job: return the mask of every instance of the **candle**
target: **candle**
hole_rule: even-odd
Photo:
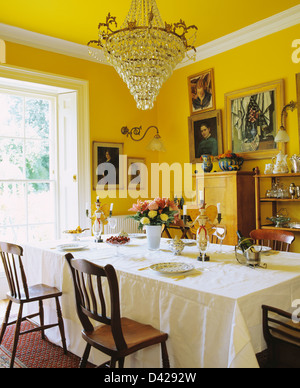
[[[111,203],[110,206],[110,210],[112,213],[113,207],[113,203]]]
[[[204,201],[204,194],[202,190],[200,190],[199,193],[199,199],[200,201]]]
[[[187,205],[183,205],[183,215],[187,215]]]
[[[221,204],[219,203],[217,203],[217,211],[219,215],[221,213],[220,208]]]

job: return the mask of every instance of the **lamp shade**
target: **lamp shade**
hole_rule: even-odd
[[[147,150],[152,151],[166,152],[165,146],[164,145],[160,137],[161,136],[155,136],[150,142],[146,148]]]
[[[275,142],[285,142],[285,143],[290,141],[289,134],[288,136],[287,132],[283,126],[281,126],[275,138]]]

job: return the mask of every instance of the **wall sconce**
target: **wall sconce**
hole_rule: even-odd
[[[289,108],[292,112],[296,107],[297,109],[297,102],[291,101],[291,102],[283,107],[281,114],[281,125],[279,130],[275,138],[275,142],[281,142],[285,143],[289,142],[290,139],[288,134],[283,123],[283,117],[284,115],[287,116],[287,111]]]
[[[156,131],[156,133],[154,137],[147,146],[146,149],[152,151],[156,151],[165,152],[166,150],[159,134],[159,130],[156,126],[152,126],[148,127],[143,135],[142,134],[142,126],[138,127],[135,127],[130,130],[127,126],[125,126],[121,128],[121,133],[124,135],[130,136],[132,140],[137,141],[142,141],[150,129],[154,128]]]

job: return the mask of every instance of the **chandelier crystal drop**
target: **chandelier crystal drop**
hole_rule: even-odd
[[[192,44],[196,39],[197,26],[187,26],[181,19],[179,23],[171,24],[163,23],[155,0],[132,0],[129,12],[121,27],[117,30],[116,18],[108,14],[105,23],[99,23],[98,30],[98,40],[91,40],[87,45],[103,50],[106,59],[116,70],[127,85],[136,102],[139,109],[145,110],[152,109],[157,96],[163,83],[171,76],[174,69],[185,57],[189,50],[196,50]],[[91,55],[97,57],[95,50],[90,50]]]

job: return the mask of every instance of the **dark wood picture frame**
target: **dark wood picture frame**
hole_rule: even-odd
[[[223,153],[223,143],[222,124],[222,120],[221,109],[212,111],[201,113],[197,115],[193,115],[188,118],[189,142],[190,159],[190,163],[201,163],[201,154],[207,154],[211,155],[215,157],[218,155]],[[209,126],[209,131],[205,130]],[[205,136],[208,135],[208,136],[205,140]],[[214,140],[207,140],[212,139]]]

